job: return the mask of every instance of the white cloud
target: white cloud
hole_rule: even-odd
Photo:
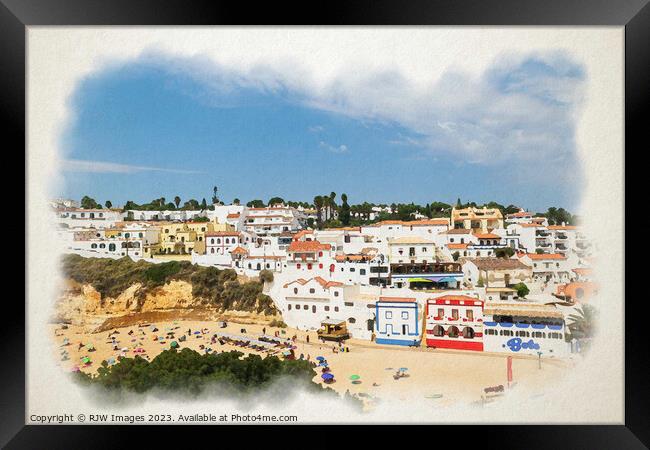
[[[325,129],[323,126],[319,125],[309,126],[308,129],[309,131],[315,133],[319,133],[325,130]]]
[[[146,171],[154,171],[175,173],[192,174],[202,173],[203,172],[189,170],[177,169],[172,169],[153,167],[128,165],[102,161],[68,159],[62,161],[62,169],[71,172],[107,173],[123,173],[125,174]]]
[[[333,153],[344,153],[348,151],[348,147],[346,145],[342,144],[338,146],[335,146],[331,145],[324,141],[320,141],[319,144],[320,148],[321,148]]]

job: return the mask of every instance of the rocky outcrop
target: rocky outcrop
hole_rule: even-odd
[[[178,317],[184,319],[192,317],[201,318],[212,318],[244,323],[265,323],[282,318],[277,314],[262,314],[237,310],[237,305],[233,305],[234,309],[222,311],[212,306],[207,299],[194,297],[192,293],[192,284],[185,281],[173,280],[140,296],[141,285],[137,283],[130,286],[116,297],[103,297],[96,289],[88,284],[81,284],[68,279],[54,308],[54,321],[82,326],[90,331],[102,328],[104,323],[126,323],[146,317]]]

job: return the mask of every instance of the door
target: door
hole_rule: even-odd
[[[386,327],[386,332],[387,336],[391,336],[393,333],[393,325],[391,324],[387,324]]]
[[[409,331],[409,326],[407,324],[403,324],[402,327],[402,335],[408,335]]]

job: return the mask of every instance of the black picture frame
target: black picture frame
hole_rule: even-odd
[[[650,7],[647,0],[630,0],[623,2],[604,0],[468,0],[390,1],[322,2],[298,5],[286,3],[241,3],[198,0],[191,1],[121,0],[0,0],[0,74],[2,78],[0,113],[6,130],[4,143],[12,141],[17,148],[25,148],[25,56],[25,27],[32,25],[228,25],[245,23],[287,25],[309,22],[324,25],[562,25],[582,26],[597,25],[625,26],[625,140],[626,162],[630,161],[637,146],[643,142],[650,81]],[[468,426],[461,433],[473,443],[497,444],[501,448],[575,448],[594,449],[601,448],[634,449],[650,445],[649,378],[643,368],[648,355],[647,338],[639,339],[630,330],[645,329],[642,309],[647,300],[642,297],[626,305],[625,376],[625,423],[620,425],[563,426],[559,425],[521,426]],[[126,438],[130,441],[137,435],[150,437],[153,433],[162,438],[179,433],[166,427],[84,426],[25,426],[25,335],[24,307],[18,294],[12,297],[14,311],[5,314],[0,332],[3,352],[0,409],[0,445],[9,448],[55,448],[118,447],[125,437],[124,428],[136,431]],[[626,164],[626,170],[644,177],[634,164]],[[641,270],[625,272],[625,280],[632,280]],[[5,152],[11,151],[8,143]]]

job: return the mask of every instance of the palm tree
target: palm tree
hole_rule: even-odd
[[[319,195],[314,198],[314,205],[316,209],[317,213],[317,220],[319,224],[322,223],[322,219],[321,210],[323,208],[324,204],[324,199],[323,197]]]
[[[181,198],[179,196],[175,196],[174,201],[174,202],[176,206],[176,208],[178,208],[181,201]]]
[[[576,307],[575,313],[568,316],[569,323],[567,323],[571,338],[581,339],[593,337],[596,324],[597,311],[592,305],[584,304],[577,308]]]

